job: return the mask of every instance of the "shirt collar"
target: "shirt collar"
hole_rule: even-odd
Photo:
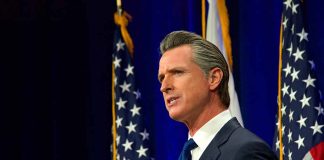
[[[214,117],[205,124],[195,133],[193,137],[191,137],[188,133],[189,137],[188,135],[189,138],[193,138],[196,143],[202,152],[203,151],[204,151],[212,140],[223,126],[229,121],[232,117],[229,110],[226,110],[222,112]]]

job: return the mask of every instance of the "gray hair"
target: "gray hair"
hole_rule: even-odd
[[[215,45],[208,41],[204,39],[200,36],[194,33],[189,32],[185,31],[175,31],[170,33],[164,38],[160,44],[160,51],[162,55],[167,51],[174,48],[184,45],[188,45],[192,48],[193,52],[193,60],[203,71],[206,76],[208,76],[210,70],[216,67],[221,69],[223,73],[223,77],[218,89],[218,93],[220,97],[223,104],[228,107],[230,103],[230,98],[228,90],[229,72],[227,63],[223,55],[219,49]]]

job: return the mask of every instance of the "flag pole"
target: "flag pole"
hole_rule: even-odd
[[[117,148],[116,141],[117,134],[116,125],[116,119],[115,102],[115,91],[114,86],[115,86],[114,82],[115,76],[114,68],[115,70],[113,63],[112,66],[112,130],[113,138],[112,142],[113,140],[112,148],[113,160],[116,160],[117,158],[117,150],[116,146]]]
[[[112,131],[113,134],[112,155],[113,153],[112,158],[113,160],[117,160],[117,144],[116,140],[117,136],[116,123],[116,119],[115,102],[115,91],[114,86],[115,86],[114,82],[115,76],[114,68],[115,70],[113,63],[112,65]],[[122,12],[121,1],[122,0],[116,0],[117,12],[121,17]]]
[[[207,0],[202,0],[202,9],[201,7],[202,11],[202,18],[201,16],[202,20],[202,35],[203,39],[206,39],[206,2],[205,1]]]
[[[278,132],[279,144],[279,160],[283,160],[283,150],[282,133],[282,112],[281,114],[282,102],[281,86],[282,72],[281,74],[282,66],[282,39],[283,29],[281,24],[280,30],[280,34],[279,51],[279,59],[278,76],[278,128],[279,134]],[[281,21],[282,23],[282,20]]]

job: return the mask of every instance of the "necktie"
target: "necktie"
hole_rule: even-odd
[[[195,148],[197,147],[197,145],[192,138],[190,139],[185,143],[179,158],[179,160],[191,160],[191,155],[190,151]]]

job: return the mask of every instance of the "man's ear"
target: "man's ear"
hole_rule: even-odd
[[[214,90],[218,87],[222,80],[223,74],[222,70],[219,68],[216,67],[212,69],[209,72],[208,78],[209,86],[210,90]]]

